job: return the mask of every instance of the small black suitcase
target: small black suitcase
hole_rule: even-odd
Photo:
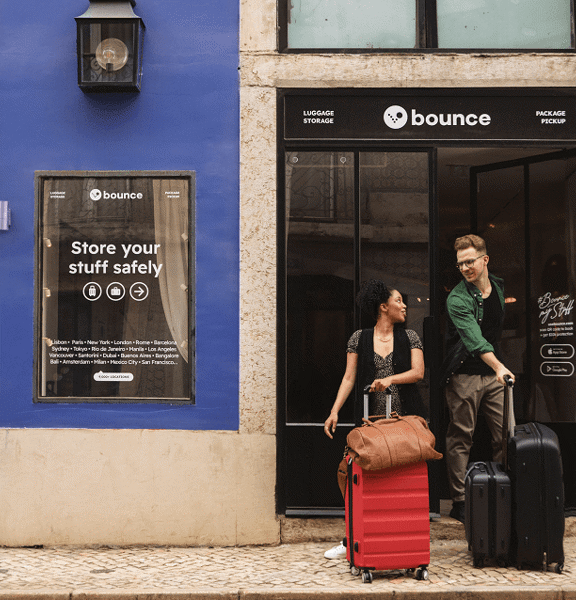
[[[482,567],[485,559],[494,559],[502,566],[508,566],[510,555],[511,527],[511,508],[512,496],[511,481],[502,464],[494,462],[476,462],[470,464],[466,475],[465,502],[465,531],[469,549],[472,553],[474,566]]]
[[[564,565],[563,539],[565,526],[564,503],[564,493],[561,456],[557,435],[548,427],[539,423],[530,422],[516,427],[508,443],[508,464],[513,490],[512,513],[512,561],[518,568],[527,567],[547,569],[549,565],[555,565],[555,571],[561,573]]]
[[[505,393],[502,432],[503,464],[495,462],[476,462],[469,465],[465,480],[465,531],[469,549],[472,553],[475,566],[482,567],[485,559],[492,559],[504,566],[509,564],[511,537],[512,493],[511,481],[506,469],[506,461],[507,443],[511,428],[512,386],[512,380],[508,379]]]

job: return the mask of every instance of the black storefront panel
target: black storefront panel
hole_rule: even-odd
[[[437,229],[431,216],[430,273],[431,317],[434,323],[425,342],[441,351],[444,302],[452,283],[460,279],[453,266],[452,241],[458,236],[473,230],[486,238],[491,254],[491,271],[505,278],[507,289],[507,322],[504,343],[506,355],[504,362],[517,374],[516,413],[518,421],[536,420],[548,423],[560,434],[566,474],[574,471],[574,447],[576,367],[573,316],[576,281],[576,251],[573,232],[574,208],[572,174],[576,168],[576,95],[572,89],[423,89],[383,90],[288,90],[280,92],[279,117],[280,149],[299,166],[305,149],[313,158],[333,152],[335,164],[343,160],[335,151],[346,152],[361,166],[366,151],[379,153],[392,170],[391,154],[430,150],[433,154],[430,195],[431,215],[439,214]],[[442,445],[446,424],[441,389],[437,389],[433,369],[428,370],[435,433]],[[376,200],[392,207],[399,194],[388,179],[382,179],[382,190],[368,198],[359,197],[359,206],[369,206],[374,217]],[[334,225],[311,224],[307,242],[321,231],[323,237],[340,222],[337,214],[331,216]],[[576,487],[570,476],[565,478],[567,506],[576,506]],[[480,430],[474,452],[490,453],[489,436]],[[394,244],[383,242],[381,252],[391,256]],[[347,190],[346,182],[336,177],[328,180]],[[294,178],[295,167],[291,164],[286,173],[287,182]],[[401,190],[409,207],[413,190]],[[366,222],[357,233],[360,247],[364,226],[378,225]],[[286,200],[292,205],[297,201],[292,189]],[[305,236],[306,225],[301,223],[294,230]],[[290,431],[297,429],[293,415],[289,415]],[[327,415],[333,398],[323,402]],[[404,250],[411,239],[403,235]],[[395,277],[386,271],[382,277]]]
[[[313,94],[287,95],[284,99],[284,139],[289,140],[341,140],[430,141],[457,140],[468,141],[517,141],[551,141],[576,139],[576,107],[573,95],[543,95],[539,92],[524,92],[520,95],[505,92],[500,95],[457,95],[452,91],[443,90],[422,95],[401,95],[395,91],[389,94],[371,95],[319,95]]]

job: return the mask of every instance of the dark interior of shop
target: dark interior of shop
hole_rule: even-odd
[[[339,514],[341,500],[334,475],[352,420],[351,401],[343,409],[335,441],[328,440],[320,428],[330,410],[344,371],[346,341],[355,328],[366,326],[354,308],[354,290],[359,281],[373,276],[397,282],[408,305],[408,325],[425,338],[425,355],[437,357],[442,354],[444,299],[461,277],[454,265],[453,242],[459,236],[473,231],[486,239],[490,271],[505,279],[506,315],[502,340],[502,360],[516,375],[514,394],[516,421],[539,420],[556,430],[561,443],[565,473],[576,469],[576,409],[574,376],[556,376],[541,348],[559,345],[574,348],[572,304],[576,274],[575,219],[576,151],[570,148],[530,147],[471,148],[443,147],[435,155],[425,152],[287,152],[286,193],[286,368],[285,459],[287,482],[299,480],[299,485],[286,485],[286,514]],[[431,368],[421,388],[436,413],[432,421],[441,451],[448,417]],[[480,418],[471,458],[490,458],[489,434]],[[447,498],[443,466],[433,468],[434,494]],[[566,477],[566,509],[576,508],[576,482]],[[353,233],[354,210],[346,209],[357,185],[360,191],[355,201],[360,223]],[[425,336],[427,315],[436,319],[438,336]],[[361,259],[353,265],[354,241],[357,237]],[[569,359],[562,360],[559,367],[575,370]],[[542,311],[545,297],[555,310]],[[352,165],[355,160],[360,164],[356,181]]]

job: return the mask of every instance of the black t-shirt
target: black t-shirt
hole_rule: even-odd
[[[501,333],[501,326],[502,310],[497,292],[492,286],[492,290],[489,296],[483,300],[484,304],[483,320],[481,324],[481,329],[483,336],[495,349],[495,354],[499,358],[498,344]],[[494,374],[493,369],[486,364],[479,356],[468,358],[457,372],[464,374],[489,375]]]

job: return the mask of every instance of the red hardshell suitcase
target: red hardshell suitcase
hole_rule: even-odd
[[[345,501],[347,558],[353,575],[362,574],[362,579],[366,584],[372,581],[371,570],[391,570],[404,569],[412,571],[418,569],[416,576],[419,580],[427,580],[430,557],[430,527],[428,473],[427,462],[422,462],[380,471],[363,470],[348,456],[348,477]],[[367,399],[365,394],[365,414],[367,414]]]

